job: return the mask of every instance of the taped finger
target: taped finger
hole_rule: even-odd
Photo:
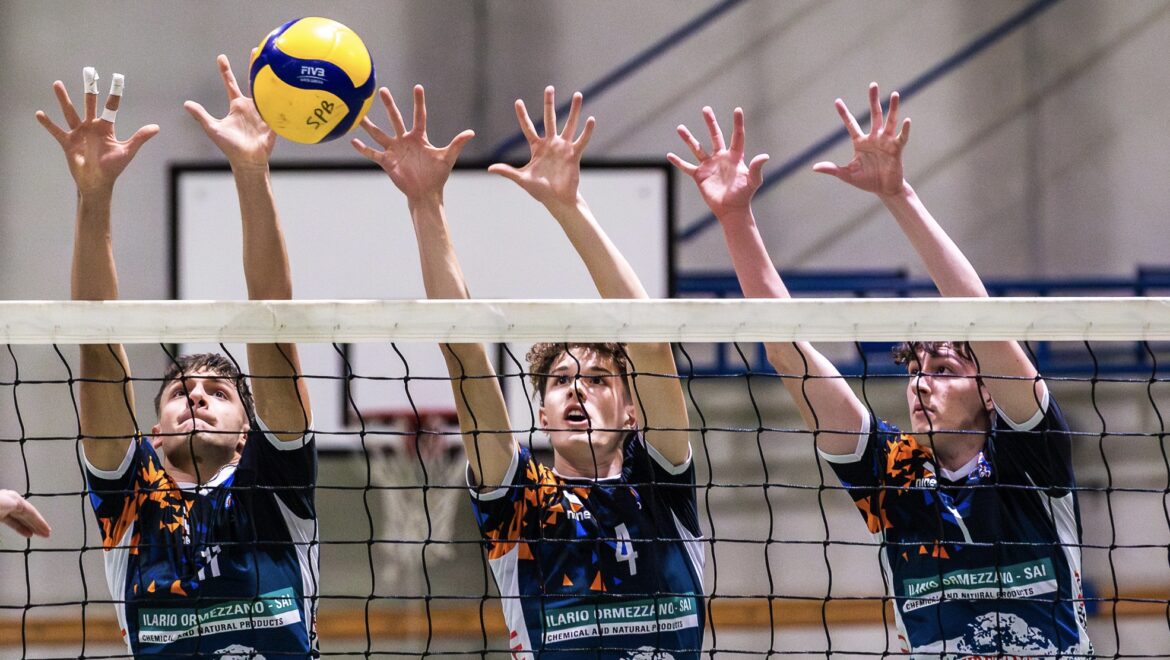
[[[113,73],[111,79],[111,84],[105,107],[102,112],[101,119],[111,123],[115,121],[120,104],[120,100],[124,89],[124,76],[119,73]]]
[[[94,67],[84,67],[83,72],[84,92],[87,94],[98,94],[97,82],[99,77]]]

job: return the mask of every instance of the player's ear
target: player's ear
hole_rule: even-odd
[[[977,378],[978,387],[985,411],[990,414],[994,411],[995,404],[990,392],[984,384],[982,378]]]
[[[547,415],[545,411],[545,404],[542,397],[538,411],[539,423],[541,429],[548,429],[548,422]]]
[[[637,429],[637,422],[636,407],[632,401],[631,401],[626,404],[624,411],[625,413],[625,420],[623,428],[628,429]]]

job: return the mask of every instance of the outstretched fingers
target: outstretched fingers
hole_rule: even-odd
[[[693,177],[698,169],[698,166],[684,160],[672,152],[667,154],[667,160],[674,166],[689,177]]]
[[[69,129],[74,129],[81,123],[81,119],[72,103],[63,81],[54,81],[53,88],[67,125]]]
[[[37,120],[56,141],[63,146],[67,136],[66,132],[54,122],[42,111],[38,110],[34,115]]]
[[[870,131],[875,134],[884,127],[883,112],[880,100],[880,93],[879,88],[876,82],[871,82],[868,89],[868,97],[870,108]]]
[[[221,77],[228,99],[229,103],[234,100],[243,96],[235,76],[232,70],[227,56],[220,53],[217,57],[217,62]]]
[[[184,109],[202,126],[205,131],[209,130],[216,120],[201,104],[195,101],[188,100],[184,104]]]
[[[425,97],[425,91],[422,85],[416,84],[413,89],[413,102],[414,106],[413,113],[413,125],[411,129],[412,132],[420,132],[424,137],[426,134],[426,121],[427,119]],[[402,133],[398,134],[401,138]]]
[[[540,139],[523,100],[517,99],[514,104],[514,109],[521,131],[530,145]]]
[[[911,122],[910,118],[905,118],[902,122],[901,129],[896,138],[897,144],[904,147],[907,143],[910,135]]]
[[[383,148],[387,150],[393,139],[375,124],[367,117],[363,117],[361,124],[362,127],[371,138]]]
[[[596,122],[595,118],[591,116],[586,119],[581,135],[572,143],[575,150],[579,153],[583,152],[587,146],[595,128]]]
[[[547,137],[555,134],[557,130],[556,120],[555,99],[555,89],[552,85],[546,87],[544,91],[543,110],[544,135]]]
[[[892,136],[897,127],[898,122],[897,118],[900,102],[900,94],[896,91],[891,93],[884,124],[883,133]]]
[[[830,161],[821,161],[813,165],[813,171],[819,173],[828,174],[839,178],[843,172],[843,168]]]
[[[360,139],[355,137],[351,139],[351,144],[359,154],[368,159],[376,162],[380,152],[367,145]]]
[[[680,137],[688,147],[696,159],[701,162],[710,157],[705,151],[700,143],[693,135],[686,126],[680,124],[676,130]]]
[[[379,91],[379,96],[386,110],[389,119],[396,135],[400,137],[406,133],[405,125],[401,114],[388,88],[382,87]],[[369,129],[364,121],[362,126],[366,128],[369,133]],[[383,136],[385,135],[379,128],[378,132]],[[374,126],[372,122],[368,122],[370,127]],[[375,136],[375,137],[382,144],[382,140]],[[375,134],[370,133],[372,137]]]
[[[742,108],[736,107],[733,113],[733,131],[730,146],[730,152],[737,154],[742,154],[745,146],[745,137],[744,114]]]
[[[84,67],[83,71],[85,120],[89,121],[93,120],[96,116],[97,99],[98,93],[97,83],[99,76],[94,67]]]
[[[496,163],[491,165],[487,168],[487,172],[499,175],[519,184],[523,181],[523,171],[505,163]]]
[[[763,182],[763,176],[762,171],[764,166],[770,159],[769,154],[759,154],[752,159],[748,166],[749,181],[753,188],[758,188]]]
[[[138,129],[126,142],[131,159],[143,145],[160,132],[160,127],[156,124],[149,124]]]
[[[835,100],[834,106],[842,120],[849,135],[853,139],[857,139],[863,136],[862,130],[856,119],[849,110],[843,100],[839,98]]]
[[[453,163],[457,158],[467,143],[476,136],[472,129],[468,129],[463,131],[452,139],[448,145],[443,149],[446,153],[446,160]]]
[[[703,116],[709,130],[711,139],[713,152],[723,151],[726,148],[724,138],[713,109],[709,106],[705,106],[702,111]]]
[[[575,92],[571,100],[569,114],[561,136],[565,141],[572,141],[576,130],[583,102],[583,95],[579,92]]]

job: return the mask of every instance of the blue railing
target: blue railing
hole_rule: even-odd
[[[1099,342],[1088,347],[1070,342],[1031,342],[1028,346],[1041,372],[1051,377],[1097,375],[1103,377],[1156,377],[1153,366],[1170,362],[1170,343],[1160,342],[1147,344],[1138,342]],[[935,286],[930,280],[912,279],[906,270],[879,270],[781,272],[789,292],[802,297],[916,297],[938,295]],[[1142,267],[1131,277],[1085,277],[1054,279],[1002,279],[985,281],[985,285],[992,296],[1129,296],[1170,295],[1170,267]],[[742,345],[720,344],[689,347],[685,356],[680,356],[680,371],[701,376],[714,376],[742,373],[746,370],[767,374],[775,373],[767,361],[761,344]],[[883,342],[859,342],[846,358],[837,357],[833,360],[842,374],[876,376],[899,374],[903,371],[889,359],[895,343]],[[677,296],[687,298],[739,298],[741,293],[735,274],[720,272],[690,272],[676,277]]]

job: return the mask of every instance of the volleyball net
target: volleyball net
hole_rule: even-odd
[[[297,342],[311,397],[320,460],[315,492],[320,564],[317,631],[323,656],[510,657],[513,646],[502,613],[509,597],[501,597],[474,517],[465,476],[466,459],[440,343],[490,343],[517,441],[550,466],[551,448],[540,423],[524,353],[532,342],[673,342],[678,375],[632,372],[635,393],[640,379],[678,378],[688,401],[703,571],[704,653],[711,657],[899,657],[898,620],[914,608],[887,592],[888,567],[878,558],[890,545],[871,534],[847,490],[815,449],[820,429],[807,429],[783,383],[808,380],[808,373],[775,373],[759,342],[813,341],[876,417],[909,429],[906,368],[893,364],[889,351],[897,342],[1019,340],[1038,367],[1069,423],[1082,534],[1053,544],[1053,554],[1072,544],[1078,552],[1088,631],[1098,653],[1115,657],[1163,657],[1170,644],[1170,455],[1164,419],[1170,403],[1170,298],[1024,298],[1016,299],[903,299],[600,301],[0,302],[0,487],[19,491],[41,510],[55,530],[51,538],[26,540],[0,526],[0,657],[117,657],[126,653],[102,561],[103,547],[81,467],[77,344],[123,343],[127,348],[137,390],[137,425],[146,433],[156,418],[150,400],[177,354],[211,350],[224,353],[247,373],[245,343]],[[998,566],[991,591],[918,585],[938,600],[986,598],[1017,602],[1011,582],[1031,580],[1020,566]],[[939,583],[977,579],[939,570]],[[645,594],[653,603],[677,594]]]

